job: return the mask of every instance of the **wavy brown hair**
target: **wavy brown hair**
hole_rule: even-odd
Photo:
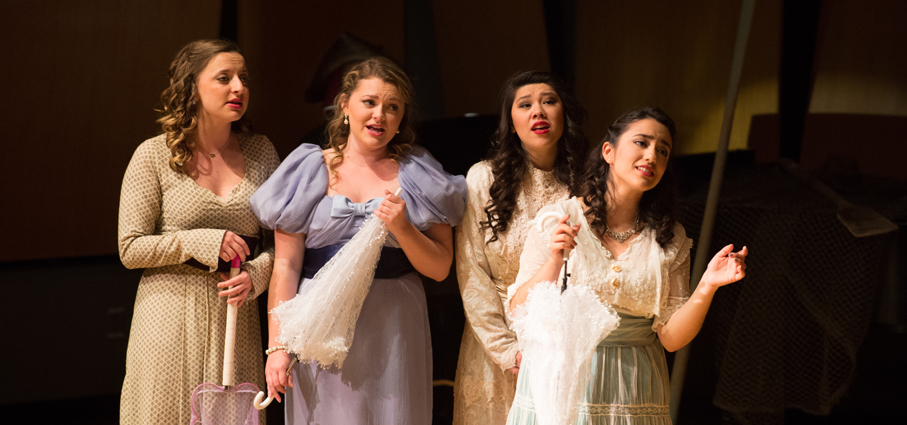
[[[669,131],[672,141],[676,144],[676,129],[674,121],[660,108],[648,106],[634,109],[625,113],[609,126],[607,136],[598,144],[597,149],[587,159],[585,173],[579,194],[589,208],[586,215],[592,229],[599,236],[605,233],[607,215],[609,208],[608,202],[613,199],[609,191],[611,187],[610,166],[603,158],[602,149],[606,141],[616,147],[619,139],[632,123],[647,118],[651,118],[665,126]],[[656,230],[656,240],[662,248],[673,239],[676,216],[677,185],[670,159],[675,149],[671,149],[665,172],[658,185],[643,194],[638,207],[638,214],[640,221]]]
[[[500,234],[507,230],[516,207],[517,196],[522,187],[521,182],[531,166],[529,158],[518,135],[512,129],[514,125],[511,112],[516,93],[523,86],[534,84],[546,84],[553,88],[562,103],[565,129],[557,144],[557,154],[553,170],[554,177],[561,183],[567,186],[572,196],[578,191],[580,184],[579,174],[585,157],[588,153],[588,140],[584,133],[583,124],[586,118],[586,111],[567,88],[561,79],[549,72],[541,71],[526,71],[515,74],[505,81],[499,96],[500,106],[500,115],[499,124],[492,138],[492,144],[489,154],[489,161],[494,179],[489,189],[490,203],[485,209],[486,220],[480,222],[481,228],[491,228],[492,236],[488,242],[497,240]]]
[[[328,137],[328,146],[334,150],[335,154],[330,160],[328,164],[330,170],[332,186],[339,178],[335,170],[343,161],[343,150],[347,147],[350,129],[349,125],[343,123],[344,119],[342,104],[348,101],[353,91],[357,88],[360,81],[376,77],[381,79],[384,83],[395,86],[401,97],[404,104],[404,114],[398,129],[400,134],[395,134],[387,146],[390,158],[395,161],[409,153],[415,144],[416,136],[414,121],[415,108],[414,99],[414,91],[410,80],[401,68],[389,58],[378,56],[366,60],[352,67],[344,76],[341,82],[340,91],[334,99],[333,114],[326,127],[325,131]]]
[[[198,124],[198,81],[199,75],[213,58],[221,53],[241,53],[237,44],[224,40],[199,40],[187,44],[178,52],[169,69],[170,86],[161,93],[161,107],[157,110],[162,115],[157,121],[161,124],[166,137],[166,142],[171,151],[170,166],[175,172],[186,173],[185,166],[192,159],[195,142],[194,137]],[[232,123],[232,130],[237,133],[251,133],[252,123],[246,116]]]

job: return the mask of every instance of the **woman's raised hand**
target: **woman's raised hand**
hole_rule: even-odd
[[[406,202],[399,196],[385,189],[385,198],[379,207],[375,209],[373,213],[386,224],[388,230],[396,235],[400,234],[405,230],[407,226],[412,226],[409,222],[406,215]]]
[[[748,251],[745,246],[738,252],[732,252],[734,245],[730,244],[721,249],[710,261],[702,277],[701,282],[706,284],[715,288],[735,282],[741,279],[745,276],[746,265],[745,261]]]
[[[576,240],[580,224],[570,226],[567,222],[571,216],[565,215],[559,219],[557,224],[551,233],[551,239],[550,248],[552,257],[562,262],[564,256],[565,250],[570,250],[576,248]]]
[[[226,231],[223,237],[222,244],[219,253],[219,257],[224,261],[229,262],[238,255],[241,261],[246,261],[247,256],[251,254],[249,247],[243,239],[239,236],[230,231]]]

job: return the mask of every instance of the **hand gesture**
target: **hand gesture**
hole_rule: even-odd
[[[218,288],[230,288],[219,292],[219,296],[224,297],[231,297],[227,299],[227,303],[237,303],[237,309],[243,304],[252,288],[251,276],[244,270],[235,277],[231,279],[227,274],[221,273],[220,276],[225,281],[217,284]]]
[[[562,261],[566,251],[576,247],[576,239],[580,225],[578,224],[572,226],[566,223],[570,215],[565,215],[559,219],[557,224],[551,233],[551,241],[550,243],[551,257],[559,261]]]
[[[406,216],[406,202],[402,198],[385,189],[385,198],[377,209],[374,210],[373,214],[383,221],[386,225],[389,231],[397,235],[402,233],[407,226],[411,226]]]
[[[735,282],[741,279],[745,276],[745,271],[746,267],[745,260],[749,250],[744,246],[739,252],[733,253],[733,243],[721,249],[710,261],[703,275],[701,282],[715,288]]]
[[[267,393],[269,397],[274,397],[278,402],[282,402],[280,394],[286,393],[286,387],[293,388],[292,372],[287,372],[291,361],[291,355],[283,350],[279,350],[268,355],[265,370],[267,386]]]
[[[218,256],[224,261],[229,262],[238,255],[241,261],[245,261],[247,256],[251,254],[250,250],[246,243],[242,238],[230,231],[226,231],[223,237],[222,244]]]

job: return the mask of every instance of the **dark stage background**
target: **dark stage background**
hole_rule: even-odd
[[[589,112],[588,135],[597,142],[611,120],[631,106],[659,104],[675,118],[679,131],[677,166],[684,184],[685,227],[696,230],[720,129],[741,2],[718,0],[666,1],[570,0],[411,0],[310,2],[221,0],[176,1],[0,0],[2,163],[0,238],[0,281],[7,301],[0,311],[0,419],[4,423],[115,424],[134,296],[141,272],[124,269],[117,257],[116,233],[119,187],[128,161],[137,145],[160,132],[154,109],[167,82],[167,67],[179,48],[194,39],[228,37],[240,43],[253,77],[249,113],[257,132],[268,136],[283,158],[322,122],[321,103],[305,101],[305,93],[324,55],[344,32],[374,45],[403,65],[416,85],[422,121],[421,140],[452,173],[463,173],[486,152],[488,130],[495,122],[497,91],[505,78],[519,69],[555,70],[570,82]],[[722,322],[747,299],[744,291],[719,296],[700,337],[693,343],[680,423],[839,423],[904,416],[907,382],[905,322],[907,192],[907,39],[907,3],[896,0],[758,0],[756,4],[731,139],[729,179],[760,179],[774,171],[779,156],[789,156],[853,201],[872,206],[901,226],[898,232],[866,246],[880,262],[861,261],[867,272],[864,308],[856,332],[855,370],[831,411],[806,413],[795,407],[745,420],[729,414],[713,403],[726,361],[729,328]],[[453,380],[464,317],[454,276],[441,283],[427,282],[437,380]],[[725,189],[720,214],[732,219],[740,204],[763,205],[750,194],[755,184],[740,183]],[[436,423],[450,423],[452,390],[441,381],[435,390]],[[827,234],[838,235],[833,204],[819,200],[800,209],[828,211]],[[753,262],[765,269],[782,267],[766,257],[754,251]],[[823,259],[833,266],[853,257],[847,251]],[[806,262],[818,251],[805,239],[800,254]],[[759,209],[762,218],[779,210]]]

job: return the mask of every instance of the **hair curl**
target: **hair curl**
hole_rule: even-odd
[[[156,110],[162,114],[157,122],[161,124],[166,137],[166,142],[171,151],[170,166],[175,172],[186,173],[185,166],[192,159],[195,142],[191,136],[196,132],[198,124],[198,81],[199,75],[213,58],[221,53],[241,53],[237,44],[224,40],[198,40],[187,44],[178,52],[169,69],[170,86],[161,93],[161,108]],[[238,133],[251,133],[252,123],[245,116],[231,124],[232,131]]]
[[[488,159],[491,167],[494,180],[489,189],[490,203],[485,209],[486,220],[480,222],[481,228],[490,228],[492,232],[489,242],[497,240],[500,234],[507,230],[516,207],[517,196],[521,188],[521,182],[528,171],[531,163],[518,135],[511,130],[514,126],[511,110],[517,91],[524,86],[534,84],[546,84],[553,88],[563,105],[564,123],[565,129],[557,144],[557,154],[552,172],[557,180],[567,186],[571,195],[577,193],[580,186],[579,173],[585,157],[588,153],[588,142],[583,126],[587,114],[585,109],[573,95],[561,79],[552,73],[543,71],[526,71],[515,74],[505,81],[500,93],[500,118],[498,127],[494,133]]]
[[[665,126],[669,131],[672,141],[676,141],[676,129],[674,121],[660,108],[647,106],[634,109],[625,113],[609,126],[607,135],[598,145],[597,149],[587,160],[580,194],[588,208],[586,215],[592,229],[596,234],[601,235],[605,233],[610,187],[610,165],[604,160],[602,152],[603,145],[607,142],[616,147],[619,139],[632,123],[647,118],[651,118]],[[643,194],[638,207],[640,221],[656,230],[656,240],[662,248],[673,239],[676,214],[677,184],[669,156],[665,172],[658,185]]]
[[[352,67],[344,76],[341,83],[340,90],[334,100],[333,113],[325,129],[328,139],[328,147],[332,148],[335,154],[329,161],[328,166],[331,176],[331,186],[340,178],[335,169],[343,163],[343,150],[347,147],[350,131],[349,125],[343,123],[344,117],[342,104],[350,99],[351,94],[357,88],[360,81],[372,78],[379,78],[385,83],[396,87],[404,104],[404,115],[398,128],[400,134],[395,134],[387,146],[390,158],[395,161],[411,152],[413,147],[416,143],[416,132],[414,122],[416,110],[414,102],[414,91],[410,80],[401,68],[389,58],[378,56],[366,60]]]

